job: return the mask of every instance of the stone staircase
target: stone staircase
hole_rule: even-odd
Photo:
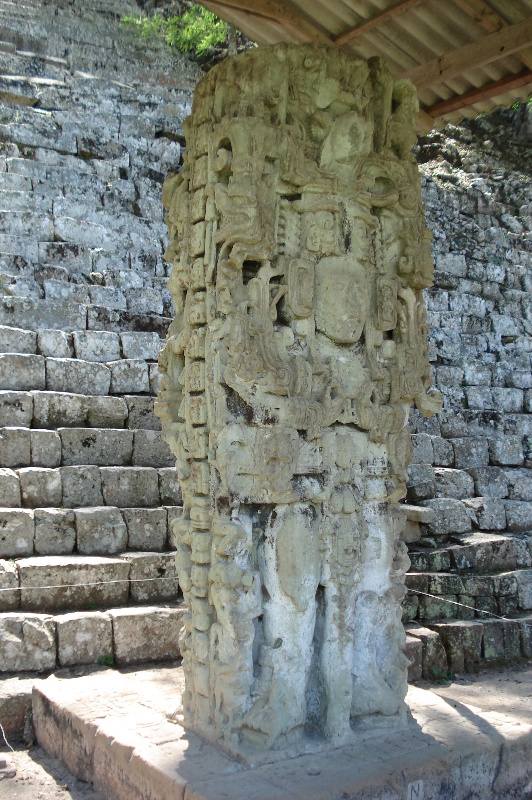
[[[532,472],[527,468],[523,442],[529,422],[526,415],[494,414],[487,422],[486,415],[471,410],[442,415],[439,424],[441,436],[423,432],[413,434],[414,455],[410,471],[409,500],[419,504],[416,510],[428,512],[421,523],[409,525],[406,531],[411,567],[406,579],[408,594],[403,604],[403,615],[408,635],[418,639],[417,673],[428,680],[532,657]],[[508,435],[509,422],[522,435]]]
[[[158,333],[42,330],[34,331],[4,326],[0,328],[0,368],[6,390],[0,392],[0,557],[0,588],[0,615],[2,671],[37,670],[114,659],[118,664],[178,656],[178,585],[169,533],[172,520],[179,515],[181,498],[171,455],[161,440],[152,408],[156,379],[150,376],[160,344]],[[144,646],[120,648],[121,628],[129,627],[129,636],[137,641],[141,625],[146,627]],[[156,644],[154,631],[161,626]]]
[[[88,19],[83,2],[0,2],[0,192],[0,671],[5,675],[49,671],[58,667],[100,663],[121,665],[178,658],[182,612],[170,534],[172,520],[180,515],[181,497],[170,452],[160,437],[160,424],[153,414],[153,399],[158,390],[157,356],[174,310],[166,287],[168,268],[163,259],[166,232],[160,196],[162,182],[170,170],[179,168],[183,138],[181,123],[188,112],[197,70],[183,58],[172,56],[160,41],[141,46],[131,32],[118,27],[119,17],[138,8],[132,1],[94,2]]]

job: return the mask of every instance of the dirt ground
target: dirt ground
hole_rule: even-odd
[[[0,752],[0,800],[106,800],[103,796],[97,792],[88,784],[72,776],[60,761],[50,756],[38,746],[27,749],[15,747],[15,753],[11,753],[4,745]],[[15,768],[16,774],[12,775]]]

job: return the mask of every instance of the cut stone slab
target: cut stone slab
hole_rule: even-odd
[[[157,470],[151,467],[102,467],[100,470],[103,494],[106,504],[123,508],[150,507],[159,505],[159,495]]]
[[[86,396],[66,391],[33,392],[34,402],[33,418],[35,427],[40,428],[79,427],[84,425],[88,412],[89,401]],[[93,388],[87,384],[86,388]]]
[[[10,467],[13,468],[30,466],[31,460],[31,446],[30,433],[29,429],[22,427],[9,427],[0,429],[0,466]]]
[[[62,493],[61,474],[59,470],[55,469],[32,467],[18,470],[20,482],[22,505],[29,508],[46,507],[57,507],[61,505],[62,501]]]
[[[154,416],[154,405],[153,398],[149,396],[126,395],[125,399],[127,403],[128,411],[128,428],[133,429],[139,428],[153,430],[161,430],[161,422]]]
[[[122,332],[120,336],[124,358],[129,359],[139,359],[156,361],[161,347],[161,340],[156,332]]]
[[[0,391],[0,427],[30,427],[32,422],[33,414],[33,397],[30,392],[12,391]]]
[[[63,331],[57,330],[43,330],[38,331],[37,344],[38,351],[41,355],[56,358],[70,358],[74,357],[74,350],[73,346],[72,335]]]
[[[104,506],[97,508],[84,508],[75,510],[77,551],[81,554],[87,555],[104,554],[114,554],[125,550],[127,543],[127,529],[121,514],[118,508]]]
[[[0,323],[32,330],[40,328],[60,329],[67,331],[84,330],[87,326],[87,309],[85,305],[69,302],[63,302],[48,300],[36,300],[21,298],[10,297],[0,300]]]
[[[464,533],[470,531],[472,527],[471,517],[463,503],[459,500],[450,498],[437,498],[429,500],[423,501],[423,505],[433,510],[434,514],[433,520],[427,526],[429,532],[437,536],[444,536],[453,533]]]
[[[77,394],[83,394],[89,390],[91,395],[107,395],[109,391],[111,376],[109,368],[103,364],[73,359],[62,359],[46,358],[46,390],[58,392],[67,392]]]
[[[422,655],[422,675],[424,679],[432,681],[439,675],[447,672],[447,656],[439,636],[436,632],[424,627],[416,625],[412,627],[408,626],[407,633],[421,641],[423,646]]]
[[[36,679],[17,677],[11,678],[4,678],[0,683],[0,719],[8,740],[22,738],[26,722],[31,717],[32,699],[32,690]]]
[[[145,361],[138,359],[124,359],[112,362],[108,365],[111,370],[111,381],[110,392],[113,394],[121,394],[146,393],[150,391],[148,366]]]
[[[133,450],[133,431],[112,429],[61,428],[58,430],[62,443],[62,462],[64,466],[83,465],[115,465],[120,466],[130,464]]]
[[[120,343],[118,334],[104,331],[76,331],[73,335],[76,357],[85,361],[102,362],[108,362],[120,359]]]
[[[0,613],[0,672],[43,671],[53,669],[56,663],[55,625],[52,616],[44,614],[23,614],[15,612]]]
[[[20,486],[18,475],[13,470],[5,468],[0,468],[0,507],[20,507],[21,503]]]
[[[80,466],[62,467],[61,469],[63,492],[63,506],[73,508],[91,506],[99,506],[103,505],[103,499],[101,487],[100,469],[96,466],[85,465],[87,466]]]
[[[57,633],[57,645],[58,661],[61,666],[68,666],[88,664],[96,664],[101,657],[113,657],[112,623],[108,613],[84,611],[65,614],[55,617]]]
[[[57,432],[48,430],[38,430],[32,429],[30,432],[31,460],[32,466],[36,466],[50,468],[59,467],[61,463],[61,441]]]
[[[147,430],[136,430],[134,435],[133,459],[132,463],[137,466],[175,467],[175,459],[168,446],[163,440],[159,431]]]
[[[88,423],[90,427],[99,428],[123,428],[128,415],[128,408],[125,400],[121,397],[99,396],[90,397],[88,412]]]
[[[165,549],[167,541],[167,513],[165,508],[123,508],[122,514],[128,530],[128,547],[133,550],[158,552]]]
[[[162,468],[158,470],[159,476],[159,489],[161,504],[168,505],[178,506],[182,505],[182,497],[181,488],[178,481],[176,468],[172,466],[168,468]]]
[[[0,351],[4,353],[21,353],[36,354],[36,343],[37,335],[34,330],[27,330],[10,326],[0,325]]]
[[[35,535],[34,539],[35,553],[39,555],[63,555],[71,553],[75,546],[76,542],[75,516],[72,510],[57,508],[36,509],[34,514],[35,522]]]
[[[147,607],[115,609],[109,612],[113,625],[114,649],[116,663],[120,666],[136,663],[143,663],[153,661],[175,660],[180,657],[179,642],[179,636],[181,631],[184,611],[182,607]]]
[[[532,775],[532,726],[528,696],[532,688],[532,669],[510,673],[504,681],[496,674],[434,688],[410,687],[406,700],[412,717],[405,729],[358,729],[352,742],[340,747],[316,744],[313,752],[290,759],[287,752],[269,753],[272,763],[260,763],[260,756],[255,755],[254,768],[240,763],[171,720],[171,710],[176,708],[184,685],[181,667],[162,667],[123,672],[107,670],[76,678],[58,675],[36,683],[33,693],[33,715],[37,741],[51,754],[62,759],[69,770],[112,800],[235,800],[246,797],[255,800],[337,800],[349,797],[358,800],[408,800],[474,797],[478,800],[506,800],[524,798]]]
[[[13,558],[19,556],[31,555],[33,553],[34,539],[34,513],[32,510],[20,509],[0,508],[0,557],[6,558]]]
[[[131,565],[130,576],[130,597],[132,602],[144,603],[151,602],[177,602],[179,588],[176,570],[175,553],[127,553],[123,556]]]
[[[87,608],[96,608],[124,605],[127,601],[129,589],[128,582],[130,566],[126,561],[119,559],[83,556],[49,556],[33,558],[21,559],[17,561],[20,576],[21,594],[21,608],[31,610],[41,609],[60,610],[73,610]],[[30,587],[58,587],[56,588],[32,588]]]
[[[18,589],[19,584],[18,571],[16,566],[12,561],[0,560],[0,589],[3,589],[0,593],[0,611],[10,611],[18,608],[20,604],[20,593]]]
[[[36,389],[44,389],[46,384],[45,367],[45,360],[42,356],[25,354],[0,354],[0,386],[4,389],[8,389],[22,391]]]

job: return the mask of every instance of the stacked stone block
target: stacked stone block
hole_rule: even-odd
[[[99,662],[125,664],[179,657],[178,636],[182,612],[170,533],[172,521],[181,514],[181,495],[171,454],[160,438],[160,424],[153,414],[153,399],[159,388],[157,357],[174,309],[168,293],[161,186],[168,172],[179,168],[183,138],[181,124],[189,109],[196,69],[180,56],[172,56],[161,41],[144,45],[119,25],[120,16],[137,11],[135,2],[95,2],[88,13],[85,3],[39,2],[12,3],[0,1],[0,286],[0,590],[0,639],[0,671],[9,673]]]
[[[422,524],[410,544],[411,571],[407,578],[410,592],[403,605],[408,631],[421,642],[423,658],[416,668],[427,678],[515,660],[532,656],[532,479],[530,449],[532,426],[530,388],[532,384],[530,327],[527,319],[531,297],[532,235],[530,172],[531,112],[524,107],[430,135],[420,143],[418,156],[425,179],[424,192],[429,225],[434,231],[435,285],[426,292],[434,379],[445,400],[441,417],[427,421],[414,412],[411,417],[413,451],[407,500],[432,511],[431,521]]]

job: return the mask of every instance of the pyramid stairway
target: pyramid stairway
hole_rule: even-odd
[[[169,61],[184,72],[181,89],[160,80],[158,74],[140,77],[137,86],[123,80],[128,69],[170,73],[166,48],[158,42],[144,47],[117,23],[120,17],[137,9],[132,2],[95,3],[89,21],[83,4],[1,0],[0,11],[0,207],[0,671],[7,676],[50,671],[58,667],[100,663],[121,665],[178,658],[182,610],[170,534],[172,520],[181,514],[181,496],[170,451],[160,438],[160,424],[153,414],[153,399],[158,390],[157,356],[174,308],[166,288],[167,266],[162,258],[165,232],[160,201],[161,184],[167,172],[180,166],[182,136],[181,123],[189,108],[194,71],[183,58]],[[111,25],[119,41],[113,44],[107,33]]]

